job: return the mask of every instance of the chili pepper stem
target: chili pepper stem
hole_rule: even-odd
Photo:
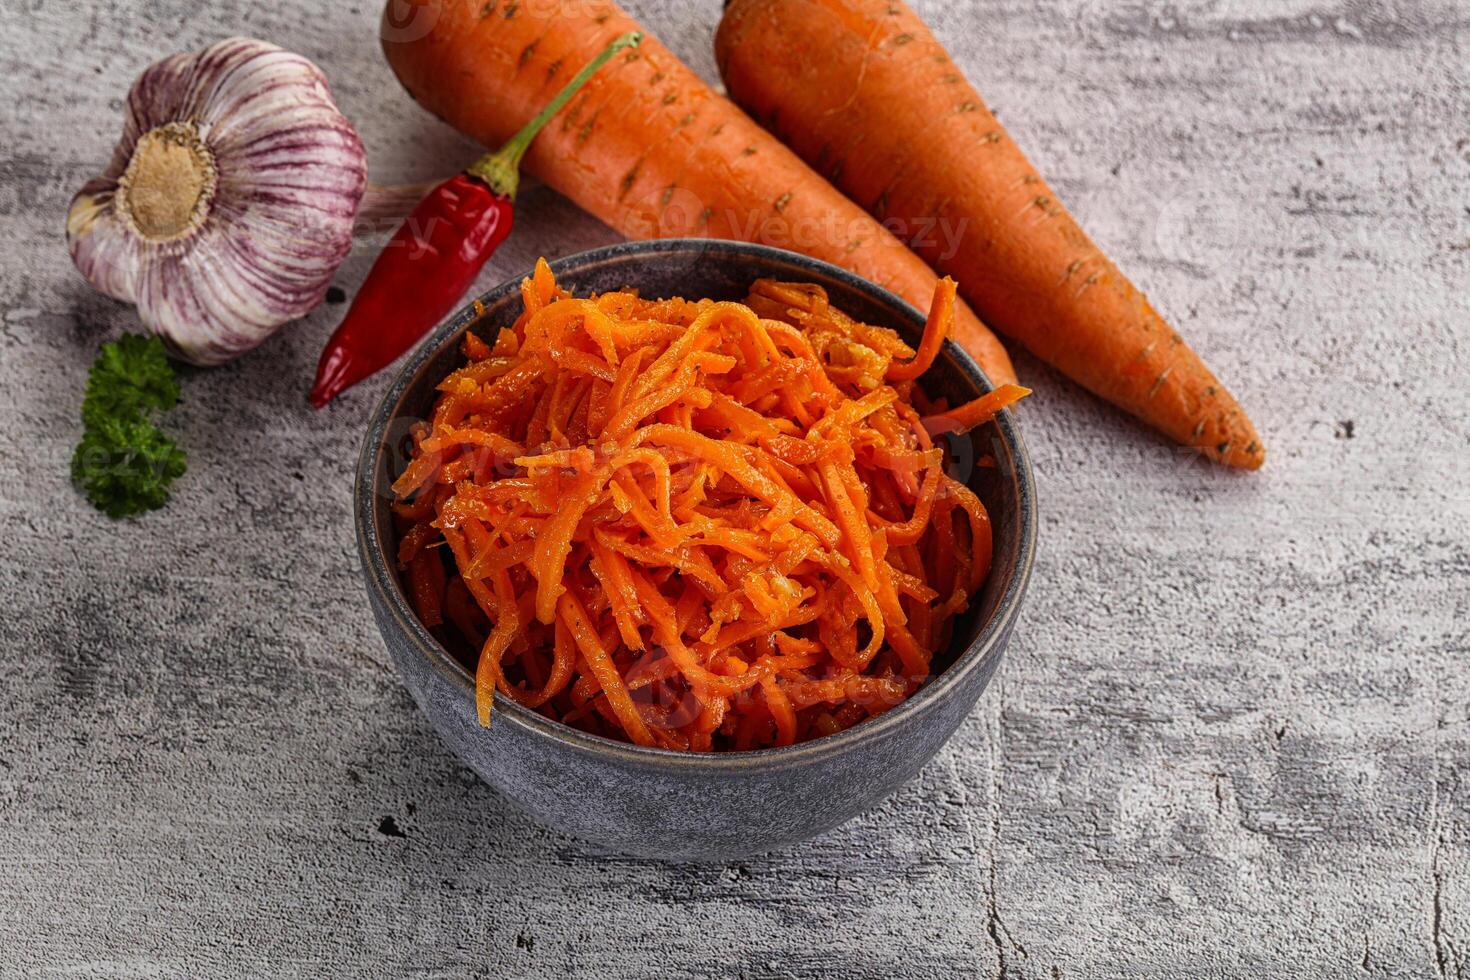
[[[629,32],[617,38],[575,75],[552,100],[527,124],[499,149],[482,157],[469,167],[466,172],[483,181],[496,193],[514,201],[519,183],[519,170],[522,159],[534,139],[547,124],[600,68],[618,52],[624,49],[638,47],[643,37],[642,32]]]

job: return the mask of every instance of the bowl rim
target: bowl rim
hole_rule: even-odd
[[[1035,558],[1038,523],[1034,476],[1028,452],[1010,410],[999,412],[995,422],[1015,461],[1020,542],[1015,571],[997,603],[995,612],[951,665],[895,707],[840,732],[788,746],[739,751],[700,753],[641,746],[582,731],[529,710],[497,690],[494,695],[492,725],[498,721],[553,740],[569,749],[637,765],[699,770],[738,770],[751,767],[778,768],[846,752],[926,713],[995,656],[1017,619]],[[409,356],[369,417],[356,468],[353,507],[355,536],[366,586],[379,608],[388,612],[401,635],[428,664],[463,693],[473,714],[475,678],[420,624],[386,558],[391,544],[377,540],[374,513],[379,451],[407,393],[427,364],[477,319],[476,305],[517,287],[527,269],[483,293],[436,328]],[[714,252],[794,266],[839,281],[923,323],[925,318],[912,306],[888,290],[836,265],[772,246],[719,239],[679,238],[621,242],[568,255],[548,263],[559,277],[632,254],[646,258]],[[951,339],[944,346],[961,371],[986,392],[994,387],[971,356]]]

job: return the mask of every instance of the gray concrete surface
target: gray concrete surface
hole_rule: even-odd
[[[5,0],[0,53],[0,729],[0,977],[374,976],[1415,977],[1460,980],[1470,962],[1470,463],[1470,10],[1463,0],[1188,0],[1170,5],[1099,0],[926,0],[920,6],[1063,197],[1241,395],[1272,451],[1266,470],[1250,477],[1195,465],[1023,355],[1018,367],[1038,393],[1023,412],[1046,510],[1041,559],[1012,655],[983,706],[921,778],[876,811],[803,848],[721,867],[674,867],[602,857],[517,815],[441,749],[390,672],[359,590],[347,510],[350,466],[377,381],[319,415],[304,404],[310,370],[342,307],[326,307],[235,365],[185,378],[185,403],[168,422],[190,454],[190,470],[166,511],[118,524],[87,509],[66,480],[85,370],[97,343],[136,325],[130,311],[89,291],[67,262],[61,231],[68,196],[109,157],[125,86],[150,59],[237,32],[273,39],[318,60],[363,135],[379,180],[427,179],[467,163],[476,151],[420,112],[395,85],[375,44],[376,3]],[[482,277],[486,287],[533,260],[607,242],[613,234],[545,191],[527,192],[514,239]],[[632,8],[707,76],[718,1],[640,0]],[[338,275],[351,291],[372,258],[364,245]]]

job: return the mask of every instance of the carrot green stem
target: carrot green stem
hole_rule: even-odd
[[[494,192],[513,200],[518,189],[520,164],[531,143],[544,127],[603,65],[622,49],[638,47],[643,37],[642,32],[629,32],[617,38],[592,60],[529,122],[499,149],[480,158],[467,169],[468,173],[484,181]]]

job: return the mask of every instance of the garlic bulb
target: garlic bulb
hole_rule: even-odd
[[[256,346],[283,324],[305,314],[322,300],[331,277],[350,249],[354,221],[366,187],[365,153],[358,135],[333,102],[323,73],[306,59],[256,39],[231,38],[199,52],[168,57],[145,70],[129,92],[123,137],[105,174],[88,182],[73,200],[67,222],[68,247],[79,270],[99,291],[136,305],[143,323],[162,337],[176,355],[199,365],[219,364]]]

